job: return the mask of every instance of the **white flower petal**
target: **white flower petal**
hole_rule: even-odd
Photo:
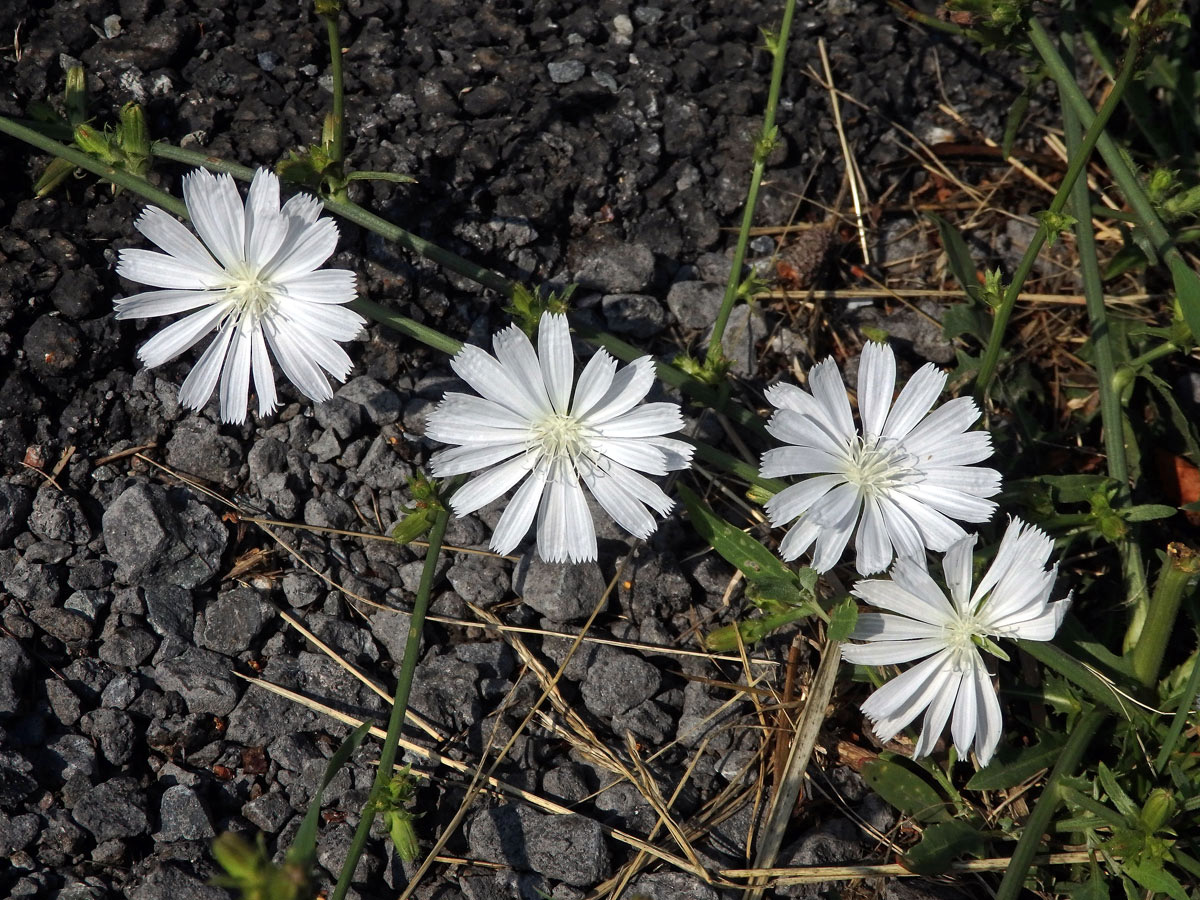
[[[872,579],[856,581],[850,593],[873,606],[941,629],[955,620],[955,612],[938,590],[935,595],[917,594],[889,579]]]
[[[623,478],[629,470],[617,464],[611,464],[603,470],[595,467],[581,472],[581,478],[606,513],[619,525],[633,536],[644,539],[655,531],[657,524],[643,503],[638,491],[643,487]],[[661,509],[661,502],[665,499],[669,511],[670,500],[663,494],[658,500]]]
[[[969,613],[971,605],[971,588],[973,576],[973,551],[977,541],[977,535],[971,534],[952,544],[946,552],[943,561],[943,570],[947,587],[952,601],[960,614]]]
[[[252,339],[244,322],[231,328],[230,345],[226,353],[220,384],[220,405],[222,422],[240,424],[246,420],[251,365]]]
[[[1001,543],[991,565],[978,584],[972,599],[975,604],[1014,570],[1026,570],[1031,567],[1043,569],[1053,549],[1053,542],[1042,530],[1017,519],[1011,519],[1002,538]]]
[[[850,436],[856,433],[851,410],[845,386],[836,364],[831,357],[814,366],[809,372],[809,384],[813,395],[840,436]]]
[[[256,392],[258,396],[258,413],[260,417],[265,417],[274,411],[278,403],[272,366],[262,329],[259,327],[252,330],[252,370]]]
[[[230,340],[236,327],[228,319],[222,326],[197,363],[185,379],[179,391],[179,402],[185,408],[196,410],[202,409],[212,395],[223,367]]]
[[[632,410],[593,426],[603,436],[617,438],[645,438],[658,436],[677,431],[683,426],[683,419],[677,404],[666,402],[644,403]]]
[[[896,504],[890,495],[882,494],[877,499],[889,538],[898,556],[925,556],[925,543],[919,529],[909,514]]]
[[[807,551],[816,540],[822,528],[814,522],[806,518],[801,518],[793,527],[788,530],[780,544],[779,552],[782,559],[791,562]]]
[[[816,545],[813,555],[812,568],[819,573],[824,573],[838,564],[853,533],[858,513],[858,508],[856,504],[841,522],[819,525],[820,530],[817,536]]]
[[[261,263],[271,259],[281,247],[288,232],[288,219],[280,213],[279,198],[279,182],[275,174],[263,168],[259,168],[254,175],[245,203],[245,242],[243,252],[244,258],[253,263]]]
[[[845,460],[850,435],[838,435],[825,425],[823,419],[806,416],[789,409],[782,409],[773,414],[766,427],[767,432],[779,440],[796,446],[812,448],[826,453],[839,460]]]
[[[651,358],[647,356],[633,361],[615,374],[609,387],[602,398],[595,404],[587,414],[577,414],[580,419],[595,428],[626,413],[645,398],[653,384],[655,376],[655,367]]]
[[[926,469],[926,476],[920,487],[934,486],[981,497],[991,497],[1001,490],[1001,475],[997,470],[978,466],[953,465],[955,466],[932,466]]]
[[[597,545],[593,522],[583,491],[573,473],[564,471],[561,477],[550,482],[547,490],[543,492],[538,521],[538,553],[547,562],[569,562],[574,563],[592,561],[597,558]]]
[[[889,345],[872,341],[864,345],[861,355],[858,376],[858,401],[863,432],[867,435],[881,435],[892,402],[895,386],[896,366],[894,353]]]
[[[600,348],[584,367],[576,386],[571,408],[571,415],[579,419],[584,419],[588,413],[607,393],[612,383],[618,364],[605,349]]]
[[[923,712],[938,693],[943,690],[953,675],[949,651],[944,650],[917,664],[881,686],[862,705],[862,711],[874,724],[874,730],[880,741],[886,743]]]
[[[291,382],[309,398],[320,403],[331,398],[333,394],[326,378],[312,358],[311,347],[306,347],[295,339],[290,329],[268,318],[261,323],[264,334],[275,358]]]
[[[861,507],[861,490],[856,484],[844,483],[835,488],[813,505],[807,514],[812,520],[823,526],[842,527],[849,519],[849,524],[852,529]]]
[[[913,452],[911,441],[911,433],[937,400],[943,390],[947,376],[930,362],[916,372],[901,391],[888,415],[882,430],[883,436],[895,439],[905,439],[905,445]]]
[[[511,444],[524,450],[532,438],[528,422],[511,410],[487,399],[459,393],[448,393],[427,419],[425,434],[432,439],[445,443],[477,445]]]
[[[331,218],[322,218],[299,229],[295,228],[294,219],[290,224],[289,230],[276,254],[261,266],[259,278],[280,283],[285,283],[312,272],[321,266],[335,251],[339,235],[337,225]]]
[[[953,450],[956,443],[980,416],[980,412],[972,397],[960,397],[949,400],[920,420],[919,424],[910,425],[906,435],[889,435],[903,438],[905,447],[924,463],[941,465],[950,464],[928,456],[936,452]],[[986,432],[972,432],[987,438],[987,455],[990,455],[990,435]],[[945,375],[938,372],[938,385],[944,384]],[[976,462],[987,456],[965,461]]]
[[[569,413],[574,374],[574,362],[569,328],[566,316],[543,313],[540,320],[538,332],[538,358],[544,383],[554,410],[561,415]]]
[[[224,299],[221,292],[194,290],[160,290],[141,293],[115,301],[114,306],[116,319],[144,318],[176,314],[220,302]]]
[[[892,560],[893,548],[887,532],[882,513],[875,499],[868,497],[864,502],[862,517],[856,536],[856,570],[862,575],[874,574],[885,570]]]
[[[535,406],[538,416],[545,416],[553,412],[538,357],[527,335],[519,328],[514,325],[499,331],[492,340],[496,357],[514,383]]]
[[[437,478],[448,478],[453,476],[483,469],[524,452],[524,447],[520,444],[495,444],[491,445],[465,445],[438,451],[430,458],[430,469]]]
[[[785,489],[768,500],[764,506],[771,524],[776,527],[786,524],[807,513],[812,506],[823,499],[832,489],[846,482],[842,475],[823,475],[804,480]]]
[[[277,315],[289,320],[302,331],[321,336],[333,341],[346,342],[356,339],[361,333],[366,323],[365,319],[354,311],[343,306],[335,305],[309,304],[292,302],[283,304]]]
[[[451,369],[485,398],[523,418],[528,423],[543,417],[548,409],[543,407],[510,377],[507,369],[488,353],[472,345],[466,345],[451,359]]]
[[[993,501],[981,498],[964,492],[942,487],[928,482],[903,490],[926,506],[938,511],[953,519],[974,523],[987,521],[996,510],[997,504]]]
[[[327,269],[296,276],[278,285],[277,290],[288,300],[319,304],[344,304],[353,301],[357,296],[355,275],[351,270],[338,269]]]
[[[282,206],[281,213],[285,216],[296,219],[302,224],[309,224],[316,222],[323,208],[323,203],[311,194],[301,193],[293,196]]]
[[[117,274],[128,280],[160,288],[192,290],[218,289],[228,284],[228,278],[222,274],[216,274],[173,256],[158,252],[133,248],[119,251]]]
[[[785,383],[778,383],[765,390],[765,397],[771,404],[781,410],[787,410],[814,421],[829,435],[833,437],[839,446],[850,435],[843,432],[822,405],[809,393],[793,385]]]
[[[956,541],[965,536],[964,530],[942,513],[927,506],[921,501],[921,493],[919,487],[910,491],[906,488],[900,488],[892,492],[889,497],[915,524],[919,530],[926,547],[939,552],[943,551]]]
[[[651,436],[640,441],[654,447],[664,454],[666,468],[670,471],[684,470],[690,467],[695,448],[691,443],[662,436]]]
[[[828,452],[810,447],[786,446],[768,450],[763,454],[760,465],[760,475],[765,478],[835,472],[840,471],[842,466],[839,460]]]
[[[842,644],[842,658],[853,664],[878,666],[898,664],[924,658],[945,649],[945,641],[939,637],[899,640],[878,640],[862,644]]]
[[[528,532],[539,508],[546,482],[544,471],[534,470],[520,486],[500,517],[489,545],[492,550],[502,555],[508,555],[515,549]]]
[[[973,671],[973,677],[977,718],[975,733],[975,752],[979,766],[986,766],[990,761],[999,742],[1003,727],[1002,714],[997,693],[991,682],[981,661],[978,668]]]
[[[933,698],[926,712],[922,725],[922,729],[912,755],[918,758],[929,754],[934,748],[947,723],[952,709],[957,710],[961,703],[961,697],[963,690],[964,673],[952,670],[946,678],[940,690]]]
[[[859,613],[851,638],[856,640],[892,642],[902,642],[920,639],[938,638],[941,643],[939,647],[944,645],[944,625],[934,624],[916,619],[911,616],[864,611]]]
[[[205,335],[214,329],[228,310],[223,303],[204,308],[168,326],[148,340],[138,351],[138,356],[148,368],[153,368],[170,360],[191,347]]]
[[[244,206],[233,179],[229,174],[214,175],[206,170],[198,169],[183,178],[183,190],[185,203],[195,229],[208,248],[226,270],[235,269],[244,260],[245,226]]]
[[[163,210],[149,205],[135,222],[135,228],[162,250],[191,269],[211,287],[226,281],[227,275],[198,238],[184,225]],[[131,280],[142,281],[138,278],[131,277]]]
[[[1070,606],[1070,596],[1064,600],[1048,603],[1040,614],[1016,623],[1009,623],[1002,619],[998,621],[989,621],[989,626],[997,635],[1033,641],[1050,641],[1057,633]]]
[[[643,440],[615,438],[599,438],[594,441],[594,449],[608,458],[635,470],[654,475],[664,475],[669,471],[665,454],[653,445]]]
[[[490,503],[508,491],[534,467],[534,460],[525,456],[519,456],[485,471],[457,489],[451,497],[449,502],[456,515],[463,516]]]

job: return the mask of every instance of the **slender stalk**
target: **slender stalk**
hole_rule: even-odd
[[[1061,213],[1070,196],[1073,186],[1089,160],[1093,149],[1107,138],[1103,130],[1136,72],[1137,41],[1134,37],[1127,52],[1119,77],[1099,111],[1095,113],[1083,98],[1088,114],[1084,115],[1076,108],[1079,118],[1087,124],[1087,130],[1080,142],[1078,153],[1071,156],[1067,171],[1050,205],[1049,211],[1052,215]],[[976,382],[976,395],[982,397],[986,394],[996,373],[1006,328],[1020,293],[1049,234],[1044,223],[1037,230],[1022,258],[1001,303],[995,312],[991,330]],[[1066,100],[1074,104],[1067,95],[1070,87],[1078,91],[1070,72],[1056,50],[1051,48],[1059,67],[1048,66]],[[1037,21],[1033,18],[1031,29],[1046,34]]]
[[[1136,370],[1157,360],[1173,354],[1179,351],[1178,347],[1168,342],[1165,342],[1152,348],[1146,352],[1130,360],[1127,366],[1131,369]]]
[[[1117,482],[1117,505],[1129,505],[1131,493],[1125,441],[1124,413],[1115,379],[1117,368],[1113,337],[1107,318],[1102,279],[1090,213],[1091,203],[1086,179],[1078,178],[1072,187],[1071,204],[1076,223],[1074,228],[1098,385],[1103,438],[1109,475]],[[1145,567],[1137,541],[1129,538],[1120,541],[1119,548],[1127,598],[1133,618],[1143,618],[1148,595]],[[1068,158],[1084,157],[1079,119],[1073,108],[1060,93]],[[1072,34],[1063,36],[1064,57],[1070,65],[1073,61],[1073,50],[1069,42],[1075,40]],[[1121,76],[1133,69],[1128,56]]]
[[[76,148],[59,142],[31,128],[0,115],[0,131],[34,146],[86,170],[111,183],[139,194],[165,209],[182,217],[187,218],[186,208],[182,201],[155,187],[143,178],[107,164]]]
[[[365,846],[375,814],[375,799],[393,776],[393,770],[401,729],[405,716],[418,656],[424,619],[429,605],[435,571],[449,517],[445,508],[437,512],[428,540],[428,548],[410,622],[406,645],[387,731],[379,759],[371,795],[360,819],[333,895],[333,900],[344,900],[352,879],[354,870]]]
[[[1173,542],[1167,546],[1167,558],[1161,570],[1148,606],[1146,618],[1131,652],[1133,674],[1144,687],[1152,687],[1157,681],[1166,649],[1173,631],[1180,603],[1192,579],[1200,573],[1200,553],[1179,542]]]
[[[344,105],[344,82],[340,36],[337,11],[321,15],[325,21],[331,58],[332,100],[331,116],[333,120],[332,139],[329,143],[328,151],[339,172],[342,170],[344,159],[344,142],[345,128]]]
[[[1024,825],[1022,833],[996,894],[996,900],[1015,900],[1021,893],[1027,871],[1033,863],[1044,833],[1048,830],[1055,811],[1061,801],[1059,783],[1074,772],[1096,732],[1108,715],[1102,710],[1092,709],[1083,715],[1071,733],[1046,781],[1042,794]]]
[[[462,348],[462,342],[445,335],[433,328],[398,314],[370,300],[360,296],[348,304],[350,308],[371,319],[423,343],[428,346],[452,356],[458,353]]]
[[[722,340],[733,306],[736,301],[750,233],[766,162],[773,148],[777,131],[775,122],[790,32],[796,4],[795,0],[787,0],[779,32],[773,41],[767,40],[773,56],[772,73],[762,131],[755,145],[752,172],[740,229],[724,298],[715,323],[705,357],[705,367],[711,373],[716,371],[716,366],[722,358]]]

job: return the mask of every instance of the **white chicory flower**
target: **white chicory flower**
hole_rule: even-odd
[[[767,398],[777,409],[767,426],[768,433],[789,445],[767,451],[761,461],[762,477],[815,476],[788,487],[764,505],[773,527],[795,522],[780,544],[782,558],[793,561],[815,544],[812,567],[822,573],[837,564],[856,529],[856,568],[863,576],[884,571],[895,556],[921,556],[927,548],[942,552],[966,533],[954,520],[976,523],[989,520],[997,505],[986,498],[999,492],[1001,479],[997,470],[972,466],[993,454],[988,432],[966,430],[980,417],[979,409],[970,397],[954,398],[930,413],[945,384],[946,375],[929,363],[915,373],[893,403],[896,375],[895,355],[888,345],[872,342],[864,346],[859,367],[858,392],[861,432],[855,425],[844,384],[832,358],[813,366],[809,378],[812,394],[792,385],[778,384],[767,390]]]
[[[1042,530],[1013,519],[1009,524],[995,558],[977,587],[972,591],[972,554],[977,535],[970,535],[953,544],[942,559],[949,600],[921,562],[912,558],[897,559],[888,579],[858,581],[851,593],[884,612],[861,612],[851,638],[867,643],[842,645],[842,656],[849,662],[866,665],[890,665],[925,658],[875,691],[862,706],[880,741],[888,741],[924,711],[923,727],[914,751],[916,756],[929,754],[952,714],[951,733],[960,756],[965,758],[973,745],[979,765],[987,765],[1001,737],[1002,719],[999,701],[981,651],[1003,657],[994,637],[1047,642],[1057,633],[1071,599],[1049,602],[1059,567],[1045,568],[1054,544]]]
[[[181,386],[179,398],[184,408],[201,409],[220,380],[220,412],[222,421],[238,423],[245,421],[251,373],[257,395],[259,416],[269,414],[278,404],[268,345],[286,376],[308,397],[319,402],[333,397],[325,372],[343,382],[353,365],[339,343],[356,338],[366,320],[343,305],[356,298],[354,273],[342,269],[317,270],[335,250],[339,230],[330,218],[318,218],[323,205],[311,195],[296,194],[281,207],[278,178],[262,168],[254,176],[244,207],[233,178],[198,169],[182,180],[187,210],[200,239],[169,214],[156,207],[147,207],[134,226],[165,253],[139,249],[121,250],[117,271],[123,278],[158,288],[115,301],[117,319],[146,318],[188,312],[187,316],[165,327],[140,348],[138,356],[151,369],[176,357],[215,329],[217,333]]]
[[[452,494],[449,505],[462,516],[491,502],[521,483],[496,526],[490,545],[497,553],[509,554],[528,532],[536,513],[538,554],[548,562],[595,560],[598,544],[583,485],[618,524],[637,537],[647,538],[658,526],[647,507],[665,516],[674,505],[660,487],[639,473],[659,475],[689,467],[693,448],[681,441],[662,436],[683,427],[679,406],[668,402],[642,403],[656,378],[651,357],[642,357],[617,372],[617,362],[602,349],[593,356],[575,382],[571,338],[565,316],[546,313],[540,319],[537,352],[528,337],[514,325],[493,336],[495,355],[466,344],[450,363],[455,372],[482,396],[449,392],[428,419],[426,434],[435,440],[459,446],[437,452],[430,461],[433,474],[440,478],[482,471]]]

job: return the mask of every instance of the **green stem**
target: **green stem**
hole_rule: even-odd
[[[398,677],[392,710],[370,798],[362,814],[333,895],[333,900],[343,900],[350,886],[354,870],[365,846],[375,814],[374,802],[384,786],[391,782],[401,729],[405,716],[418,656],[424,619],[429,605],[435,571],[449,516],[444,508],[437,513],[428,538],[428,545],[420,582],[411,617],[402,665]]]
[[[143,178],[107,164],[76,148],[59,142],[31,128],[0,115],[0,131],[66,160],[78,167],[86,170],[111,183],[140,194],[165,209],[183,218],[187,218],[186,208],[183,202],[150,184]]]
[[[347,306],[368,318],[385,325],[430,347],[452,356],[456,355],[462,348],[462,342],[448,336],[433,328],[398,314],[360,295]]]
[[[1049,828],[1055,811],[1061,800],[1059,784],[1074,772],[1093,737],[1107,716],[1103,710],[1093,709],[1083,715],[1071,733],[1046,781],[1042,794],[1025,824],[1005,874],[996,893],[996,900],[1015,900],[1021,894],[1026,874],[1032,864],[1044,834]]]
[[[1109,475],[1117,482],[1117,506],[1128,506],[1131,492],[1125,441],[1124,413],[1115,379],[1117,367],[1113,336],[1107,318],[1102,279],[1092,225],[1090,197],[1086,179],[1078,178],[1072,187],[1071,202],[1074,216],[1077,249],[1098,383],[1103,438]],[[1138,610],[1145,605],[1148,593],[1144,562],[1136,539],[1124,539],[1118,545],[1131,616],[1141,618]],[[1067,150],[1069,159],[1088,158],[1083,148],[1079,118],[1060,92]],[[1069,64],[1073,62],[1072,49],[1068,41],[1074,38],[1064,35],[1064,56]],[[1130,53],[1121,74],[1131,71]]]
[[[1156,773],[1161,773],[1165,767],[1193,713],[1193,705],[1200,690],[1200,654],[1192,659],[1192,669],[1174,714],[1172,721],[1155,760],[1154,767]]]
[[[1167,546],[1167,558],[1163,565],[1150,600],[1145,620],[1131,652],[1133,674],[1144,687],[1152,687],[1157,681],[1167,646],[1174,628],[1179,606],[1189,584],[1200,571],[1200,553],[1181,543],[1173,542]]]
[[[753,167],[742,220],[725,294],[713,330],[705,357],[705,367],[712,374],[715,370],[722,357],[722,339],[741,284],[741,275],[767,157],[771,152],[776,134],[775,118],[780,94],[790,32],[796,4],[795,0],[787,0],[779,32],[774,40],[772,73],[761,135],[755,144]]]
[[[1088,126],[1079,146],[1079,152],[1071,156],[1068,169],[1048,209],[1051,214],[1061,213],[1079,176],[1083,171],[1094,149],[1107,138],[1103,130],[1136,72],[1137,41],[1134,37],[1127,52],[1120,75],[1098,113],[1094,113],[1083,99],[1088,115],[1083,115],[1076,107],[1076,113]],[[997,369],[1006,328],[1022,289],[1049,234],[1044,223],[1038,229],[1020,261],[1014,277],[994,315],[991,331],[981,364],[976,384],[976,395],[982,397],[986,395]],[[1070,102],[1068,84],[1077,91],[1072,75],[1059,54],[1050,46],[1058,67],[1046,63],[1064,97]],[[1034,18],[1031,22],[1031,34],[1046,32]]]
[[[1127,363],[1127,367],[1135,371],[1157,360],[1178,352],[1180,348],[1169,342],[1165,342],[1134,358]]]
[[[344,106],[344,87],[342,57],[338,20],[338,13],[322,15],[325,21],[331,57],[332,99],[332,109],[331,114],[333,119],[332,140],[328,148],[331,159],[335,164],[339,173],[342,171],[344,159],[344,137],[345,129]]]

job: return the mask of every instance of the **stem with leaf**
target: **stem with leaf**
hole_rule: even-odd
[[[405,716],[419,652],[423,624],[429,605],[436,567],[449,517],[447,509],[438,509],[428,539],[428,545],[420,582],[411,617],[402,665],[398,676],[394,701],[386,735],[380,755],[370,800],[358,824],[346,859],[333,894],[333,900],[344,900],[352,879],[355,868],[365,846],[375,814],[375,799],[391,780],[402,726]]]
[[[1144,687],[1152,687],[1157,681],[1166,649],[1173,631],[1180,603],[1189,585],[1200,572],[1200,553],[1181,543],[1175,542],[1168,545],[1166,556],[1147,609],[1147,615],[1130,653],[1134,675]]]
[[[1103,285],[1090,212],[1091,205],[1087,181],[1079,177],[1071,188],[1071,207],[1076,220],[1074,228],[1095,367],[1097,375],[1103,438],[1109,476],[1117,482],[1117,505],[1126,507],[1132,499],[1125,441],[1124,413],[1116,380],[1117,369],[1113,335],[1109,325],[1103,292]],[[1147,580],[1142,556],[1137,541],[1127,538],[1120,541],[1119,546],[1127,598],[1133,618],[1142,618],[1148,597]],[[1060,94],[1067,150],[1069,159],[1086,158],[1091,154],[1083,149],[1080,122],[1073,108]],[[1072,61],[1073,34],[1063,34],[1065,60]],[[1130,60],[1134,54],[1131,49],[1122,74],[1133,70]]]
[[[1067,171],[1050,205],[1046,220],[1040,225],[1020,261],[1012,281],[994,315],[991,331],[981,363],[976,383],[976,394],[981,397],[986,395],[997,370],[1005,332],[1018,298],[1044,244],[1051,234],[1047,221],[1061,214],[1071,195],[1071,191],[1090,158],[1092,151],[1104,137],[1103,129],[1120,102],[1121,97],[1135,74],[1138,45],[1135,37],[1127,52],[1120,75],[1099,111],[1093,114],[1089,105],[1087,117],[1079,115],[1088,125],[1087,130],[1080,142],[1077,152],[1071,155]],[[1062,93],[1066,95],[1063,79],[1067,79],[1074,88],[1073,77],[1056,51],[1059,68],[1049,67]],[[1033,26],[1041,27],[1034,19]]]
[[[332,103],[332,110],[330,114],[332,118],[331,139],[328,146],[329,156],[339,172],[344,169],[344,141],[345,129],[344,106],[344,82],[341,45],[338,22],[338,10],[322,13],[325,22],[331,57]]]
[[[740,229],[724,297],[713,330],[705,356],[705,369],[710,376],[715,375],[723,358],[722,339],[733,307],[738,297],[743,265],[766,163],[778,140],[778,130],[775,121],[782,81],[790,32],[796,4],[794,0],[787,0],[779,33],[766,36],[766,46],[773,58],[772,74],[762,129],[754,144],[752,172]]]

